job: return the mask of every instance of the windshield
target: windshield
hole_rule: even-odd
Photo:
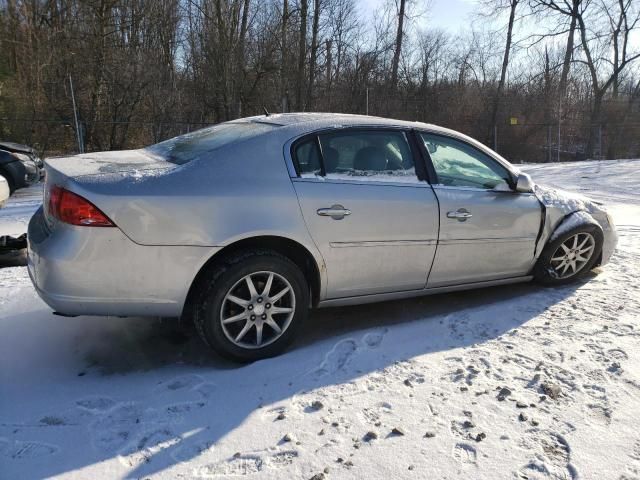
[[[196,158],[202,154],[210,152],[232,143],[251,138],[276,128],[278,126],[268,123],[246,122],[227,122],[185,134],[156,144],[145,148],[152,153],[162,156],[169,162],[182,165]]]

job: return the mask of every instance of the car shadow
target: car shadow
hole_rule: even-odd
[[[148,373],[158,380],[149,393],[130,401],[124,400],[91,409],[89,416],[82,417],[93,443],[93,455],[59,459],[51,458],[37,474],[48,477],[79,469],[117,456],[129,467],[128,478],[142,478],[195,458],[229,434],[256,412],[267,416],[269,422],[275,421],[280,408],[297,408],[309,413],[310,404],[294,406],[296,399],[307,398],[310,392],[347,385],[356,385],[365,376],[403,361],[434,352],[482,344],[497,339],[524,324],[558,302],[572,295],[584,282],[553,289],[527,283],[358,306],[313,310],[294,347],[281,356],[247,365],[238,365],[214,356],[193,333],[179,330],[172,323],[145,319],[128,329],[110,329],[103,319],[95,319],[94,338],[85,352],[86,368],[77,374],[92,379],[91,385],[113,381],[114,386],[130,379],[133,386]],[[251,468],[252,452],[240,452],[237,456],[218,460],[205,473],[235,474],[234,468]],[[97,392],[88,387],[84,394],[99,400]],[[114,396],[126,397],[127,391],[114,391]],[[281,439],[273,438],[274,447]]]

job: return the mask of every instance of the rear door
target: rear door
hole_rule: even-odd
[[[417,136],[423,143],[425,152],[430,159],[437,177],[433,187],[440,204],[440,231],[438,247],[427,287],[435,287],[521,276],[526,275],[533,265],[535,244],[540,228],[542,216],[541,206],[534,194],[514,192],[512,174],[497,161],[467,142],[447,136],[421,132]]]
[[[374,128],[347,128],[307,136],[293,144],[292,155],[298,175],[293,182],[307,226],[325,261],[328,281],[327,299],[425,288],[436,247],[439,221],[437,200],[421,169],[416,148],[411,147],[408,132],[402,130]]]

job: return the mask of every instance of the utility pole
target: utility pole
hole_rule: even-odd
[[[69,74],[70,89],[71,93],[74,116],[75,129],[76,133],[78,148],[79,153],[84,153],[84,150],[82,140],[81,132],[79,127],[77,110],[73,85],[71,74]]]

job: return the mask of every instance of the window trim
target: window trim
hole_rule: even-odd
[[[419,147],[419,143],[414,136],[414,130],[403,126],[383,125],[356,125],[352,126],[343,126],[324,128],[303,134],[286,142],[284,150],[288,170],[291,178],[300,181],[313,181],[354,184],[408,186],[430,185],[430,178],[425,163],[425,159]],[[324,134],[361,132],[365,131],[398,132],[404,133],[413,159],[417,182],[401,182],[368,180],[327,178],[326,173],[324,155],[319,137]],[[296,157],[296,150],[298,145],[310,139],[314,137],[320,153],[321,171],[321,178],[303,178],[300,173],[299,163]]]
[[[427,149],[421,137],[422,134],[432,135],[437,137],[441,137],[457,141],[467,146],[473,150],[478,152],[494,162],[508,173],[509,177],[507,181],[509,187],[512,191],[504,191],[504,193],[520,193],[515,191],[515,186],[517,181],[516,176],[513,170],[490,154],[481,149],[469,142],[457,136],[444,133],[420,129],[415,129],[417,143],[420,145],[420,149],[425,158],[428,170],[433,179],[431,183],[434,188],[460,189],[467,190],[491,192],[502,192],[498,190],[469,186],[460,186],[446,185],[439,183],[438,176],[430,154]]]

